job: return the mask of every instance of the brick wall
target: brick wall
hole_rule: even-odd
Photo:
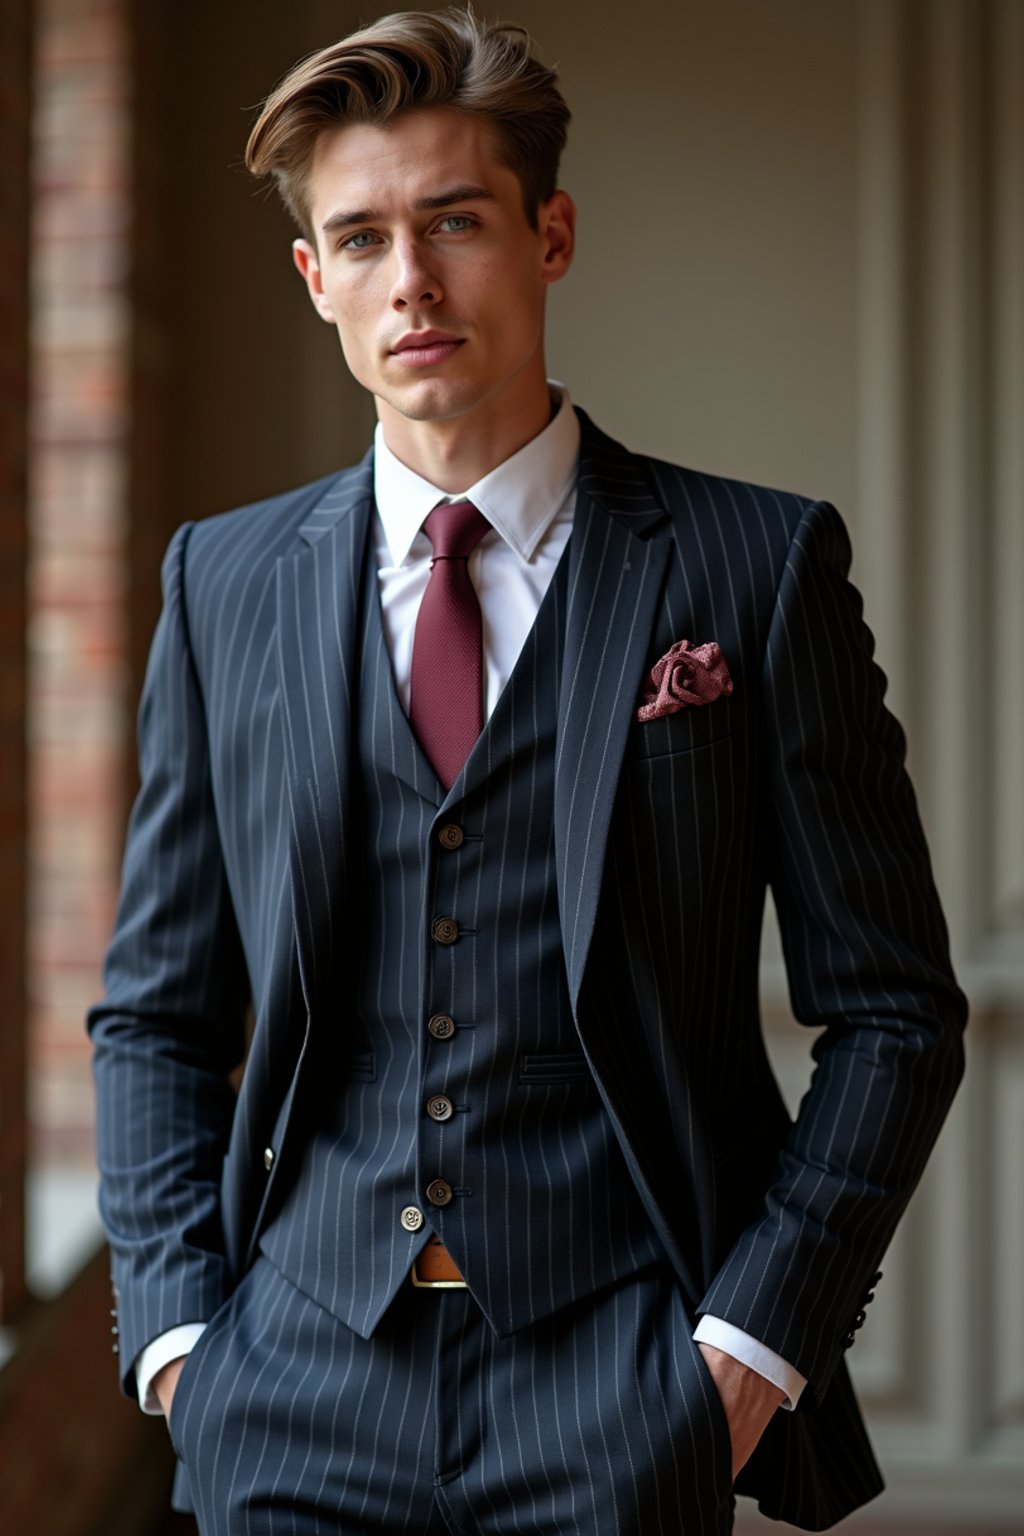
[[[0,249],[0,918],[0,987],[4,1012],[0,1043],[0,1262],[3,1284],[1,1317],[20,1305],[23,1264],[23,1118],[25,982],[24,923],[26,865],[26,770],[23,722],[25,702],[25,518],[27,351],[27,265],[29,0],[0,0]]]
[[[89,1162],[92,1157],[92,1091],[82,1014],[100,991],[100,962],[111,924],[123,823],[125,740],[127,734],[124,617],[127,583],[124,492],[127,413],[129,154],[125,0],[43,0],[38,4],[34,109],[30,605],[31,873],[30,896],[30,1083],[34,1162]]]

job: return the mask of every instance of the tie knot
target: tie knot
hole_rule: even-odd
[[[424,521],[423,527],[433,547],[435,559],[466,559],[491,527],[488,521],[470,501],[464,500],[435,507]]]

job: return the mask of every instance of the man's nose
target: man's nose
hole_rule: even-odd
[[[426,261],[425,253],[419,245],[411,244],[395,250],[395,270],[391,299],[392,307],[400,311],[410,307],[439,303],[444,295],[439,278]]]

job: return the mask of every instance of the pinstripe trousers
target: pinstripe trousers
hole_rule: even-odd
[[[692,1336],[692,1325],[668,1265],[654,1266],[509,1337],[497,1339],[467,1291],[403,1290],[368,1341],[360,1337],[292,1285],[263,1254],[214,1318],[185,1365],[172,1406],[171,1436],[187,1470],[202,1536],[325,1536],[329,1533],[459,1533],[531,1533],[540,1536],[725,1536],[732,1530],[731,1457],[728,1426],[713,1383]]]

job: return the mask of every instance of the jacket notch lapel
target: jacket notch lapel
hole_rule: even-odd
[[[672,544],[667,516],[649,488],[640,461],[597,433],[585,418],[580,475],[570,552],[568,612],[560,691],[555,782],[555,832],[559,903],[571,998],[576,1008],[594,926],[602,879],[610,820],[628,737],[635,714]]]
[[[353,712],[358,678],[358,625],[360,586],[372,506],[370,460],[365,460],[356,470],[343,474],[298,530],[305,546],[297,556],[283,558],[277,566],[278,657],[285,736],[287,789],[291,824],[290,871],[299,973],[308,1014],[337,951],[341,903],[345,885],[345,826],[350,793]]]

